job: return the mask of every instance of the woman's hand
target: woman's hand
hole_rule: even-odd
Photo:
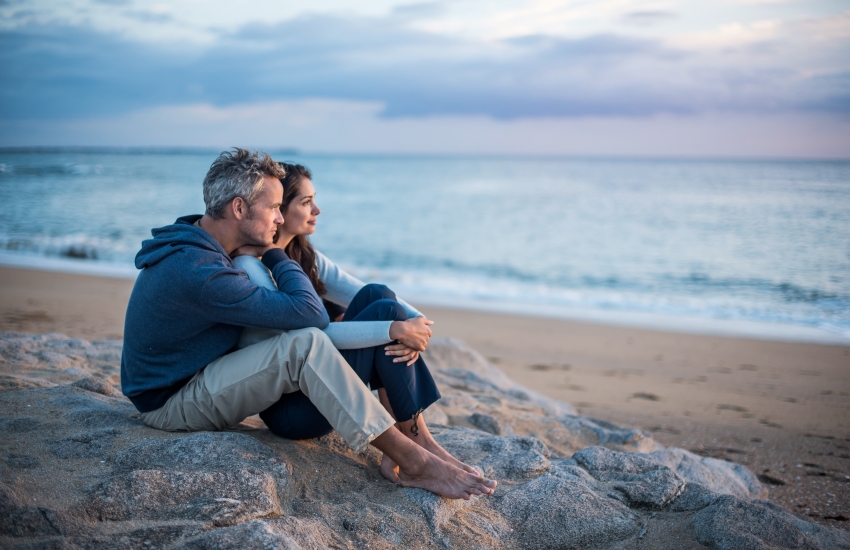
[[[431,336],[432,332],[429,326],[435,323],[423,317],[412,318],[405,321],[394,321],[391,325],[389,332],[390,338],[399,343],[412,350],[419,351],[424,351]]]
[[[393,344],[385,347],[385,355],[391,356],[389,355],[398,356],[393,361],[394,363],[405,362],[407,366],[411,366],[419,358],[419,351],[411,349],[403,344]]]

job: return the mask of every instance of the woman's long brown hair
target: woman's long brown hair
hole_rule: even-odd
[[[284,249],[289,258],[297,262],[308,277],[313,287],[320,296],[327,292],[324,283],[319,279],[316,261],[316,252],[308,238],[303,235],[296,235]],[[278,163],[286,170],[286,174],[282,181],[284,192],[280,211],[284,216],[291,202],[300,194],[303,180],[312,179],[312,175],[308,168],[300,164]]]

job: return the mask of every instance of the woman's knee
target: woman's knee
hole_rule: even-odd
[[[331,432],[333,428],[327,420],[301,391],[289,394],[284,394],[279,401],[260,413],[260,417],[272,433],[281,437],[296,440],[317,438],[326,435]]]
[[[396,295],[387,285],[371,283],[364,286],[357,294],[363,293],[366,294],[370,297],[370,301],[372,302],[383,299],[396,300]]]
[[[407,314],[403,306],[397,301],[389,299],[382,299],[372,303],[372,307],[377,308],[379,320],[407,320],[408,318]]]

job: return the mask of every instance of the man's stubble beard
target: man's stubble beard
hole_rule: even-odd
[[[260,231],[254,231],[246,227],[241,227],[240,230],[248,245],[257,246],[268,246],[273,244],[273,237],[268,237],[264,229]],[[246,222],[251,222],[256,219],[253,210],[253,206],[249,206],[247,214],[245,218]],[[249,223],[245,223],[244,226],[249,226]]]

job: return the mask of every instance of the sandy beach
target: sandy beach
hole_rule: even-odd
[[[659,442],[746,465],[770,487],[770,500],[812,518],[815,522],[847,529],[850,525],[850,347],[742,339],[655,331],[546,319],[421,306],[435,322],[435,335],[461,339],[479,351],[514,380],[541,393],[569,403],[582,414],[646,430]],[[1,267],[0,272],[0,330],[44,333],[57,332],[90,340],[122,338],[124,311],[134,283],[130,280]]]

